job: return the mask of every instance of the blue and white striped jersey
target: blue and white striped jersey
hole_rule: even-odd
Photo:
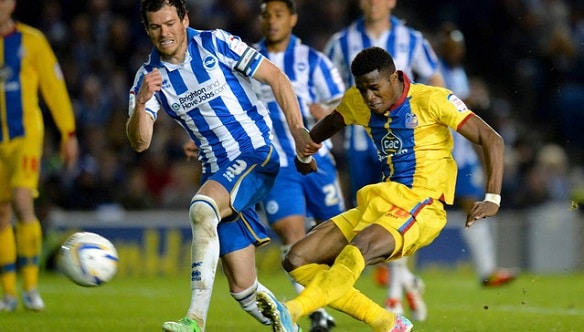
[[[366,48],[375,46],[383,48],[392,55],[397,69],[404,71],[408,76],[427,84],[427,79],[433,75],[438,68],[438,58],[429,43],[420,32],[408,27],[397,17],[391,16],[391,29],[382,34],[379,38],[375,39],[368,35],[365,29],[364,18],[360,18],[344,29],[332,36],[325,47],[325,52],[337,67],[347,85],[351,87],[354,83],[350,70],[350,65],[357,53]]]
[[[238,37],[220,29],[214,30],[196,30],[188,27],[187,32],[188,43],[186,60],[180,64],[172,64],[161,61],[158,51],[154,48],[148,59],[137,71],[133,85],[130,91],[129,112],[133,112],[135,104],[135,97],[142,83],[144,75],[157,67],[163,77],[162,90],[158,92],[146,104],[147,111],[155,120],[161,108],[184,128],[200,149],[200,157],[204,173],[215,173],[222,164],[235,159],[240,155],[271,143],[271,122],[267,109],[258,99],[253,87],[252,78],[264,57]]]
[[[254,45],[259,52],[269,59],[287,75],[292,84],[298,100],[306,128],[312,128],[317,121],[310,112],[309,105],[315,103],[326,104],[342,97],[345,87],[337,69],[324,54],[302,43],[300,39],[292,35],[287,48],[284,52],[276,53],[269,53],[264,39]],[[285,116],[276,101],[271,88],[267,85],[256,81],[258,85],[257,90],[261,100],[266,104],[269,110],[273,125],[274,137],[274,144],[280,156],[281,166],[285,167],[292,162],[296,154],[294,141],[286,121]],[[328,140],[318,152],[323,155],[329,151],[331,144]]]

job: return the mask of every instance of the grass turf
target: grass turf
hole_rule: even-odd
[[[430,331],[532,331],[553,332],[584,331],[584,290],[581,286],[584,278],[583,274],[541,275],[522,274],[513,284],[499,288],[487,289],[480,287],[470,269],[461,268],[454,270],[427,269],[420,273],[426,284],[426,300],[430,311],[426,322],[415,322],[415,332]],[[159,331],[162,321],[179,319],[186,311],[190,296],[188,277],[156,277],[140,278],[119,276],[109,284],[96,288],[84,288],[74,284],[61,275],[47,272],[41,278],[41,291],[47,307],[46,311],[38,313],[23,311],[21,304],[16,312],[0,314],[0,331],[70,331],[74,332],[109,331]],[[270,327],[262,326],[241,310],[229,294],[224,276],[219,271],[214,292],[207,327],[208,331],[234,331],[243,332],[270,331]],[[294,294],[287,278],[281,273],[261,273],[260,279],[282,299],[291,298]],[[384,299],[386,290],[373,282],[372,269],[367,269],[356,286],[381,304]],[[335,331],[344,332],[359,331],[370,331],[366,325],[340,313],[331,311],[337,323]],[[305,318],[300,322],[305,331],[309,331],[309,320]]]

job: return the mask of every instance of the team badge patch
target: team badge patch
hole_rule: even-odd
[[[413,129],[417,127],[418,125],[418,120],[416,114],[415,114],[410,113],[406,115],[405,126],[410,129]]]
[[[204,66],[207,71],[210,71],[216,67],[218,62],[216,57],[210,55],[210,56],[205,57],[205,58],[203,61]]]
[[[468,109],[464,102],[459,98],[453,94],[450,94],[448,97],[448,101],[454,105],[459,112],[462,112],[468,110]]]

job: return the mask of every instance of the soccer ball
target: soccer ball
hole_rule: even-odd
[[[110,281],[117,273],[119,259],[116,248],[109,240],[98,234],[89,232],[78,232],[71,235],[61,246],[58,257],[58,265],[61,271],[71,280],[80,286],[89,287],[93,287],[98,286]]]

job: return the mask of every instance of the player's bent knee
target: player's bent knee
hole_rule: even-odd
[[[305,265],[309,263],[305,258],[304,260],[304,256],[298,253],[293,249],[287,253],[282,262],[282,265],[284,269],[288,272],[290,272],[296,269],[301,266]]]
[[[200,194],[196,194],[191,201],[189,212],[190,219],[193,225],[193,226],[208,225],[216,227],[220,219],[219,214],[219,210],[216,203],[213,198]]]

